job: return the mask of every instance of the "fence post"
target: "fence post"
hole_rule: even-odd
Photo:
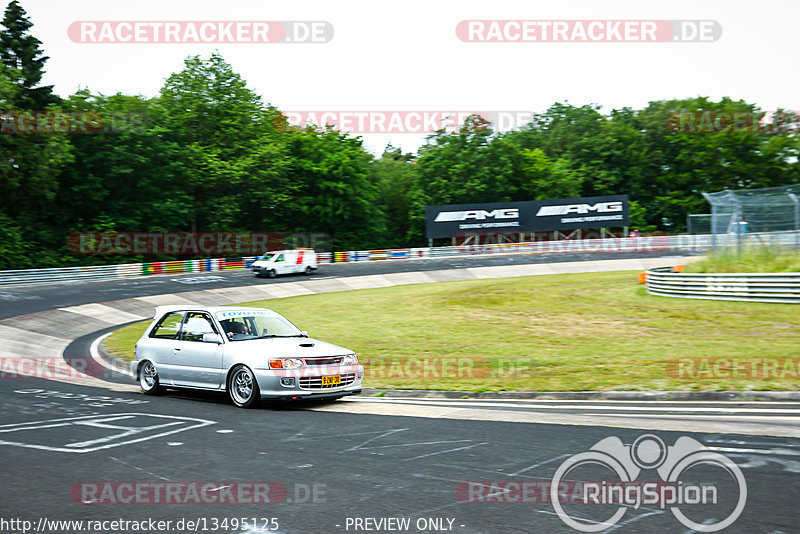
[[[796,247],[800,247],[800,201],[795,193],[788,193],[788,195],[792,201],[794,205],[794,221],[795,239],[795,243]]]

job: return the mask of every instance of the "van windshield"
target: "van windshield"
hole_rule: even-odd
[[[271,253],[269,252],[264,254],[258,258],[259,260],[268,261],[274,258],[277,260],[277,256],[280,256],[280,253]]]

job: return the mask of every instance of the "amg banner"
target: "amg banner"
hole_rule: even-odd
[[[431,206],[425,207],[427,238],[444,238],[472,234],[557,231],[594,228],[630,226],[629,202],[627,195],[610,196],[479,204],[466,204]]]

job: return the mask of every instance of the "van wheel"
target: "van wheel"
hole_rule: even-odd
[[[244,408],[250,408],[256,406],[260,399],[260,391],[256,380],[251,370],[247,367],[243,365],[239,365],[233,371],[230,376],[228,384],[228,393],[233,403],[237,406]]]
[[[305,270],[305,274],[307,275],[311,275],[313,272],[313,270],[311,266],[307,266]]]
[[[272,270],[267,271],[267,277],[270,278],[275,278],[276,276],[276,272],[274,269],[270,269]]]

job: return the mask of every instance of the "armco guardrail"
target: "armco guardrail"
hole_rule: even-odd
[[[527,242],[452,246],[427,248],[383,249],[318,253],[319,264],[329,263],[373,261],[389,261],[460,256],[465,255],[514,253],[582,253],[603,252],[646,253],[675,251],[694,252],[708,249],[711,243],[711,235],[679,235],[677,236],[618,237],[556,240]],[[237,257],[113,265],[0,271],[0,286],[77,281],[108,280],[156,274],[170,274],[248,269],[255,257]]]
[[[247,268],[254,258],[238,258],[234,261],[223,258],[192,260],[94,266],[55,268],[0,271],[0,286],[65,282],[82,281],[96,281],[138,277],[143,275],[217,271]]]
[[[800,273],[695,273],[673,272],[671,267],[650,269],[646,274],[646,289],[649,294],[661,296],[721,300],[787,303],[800,303]]]

